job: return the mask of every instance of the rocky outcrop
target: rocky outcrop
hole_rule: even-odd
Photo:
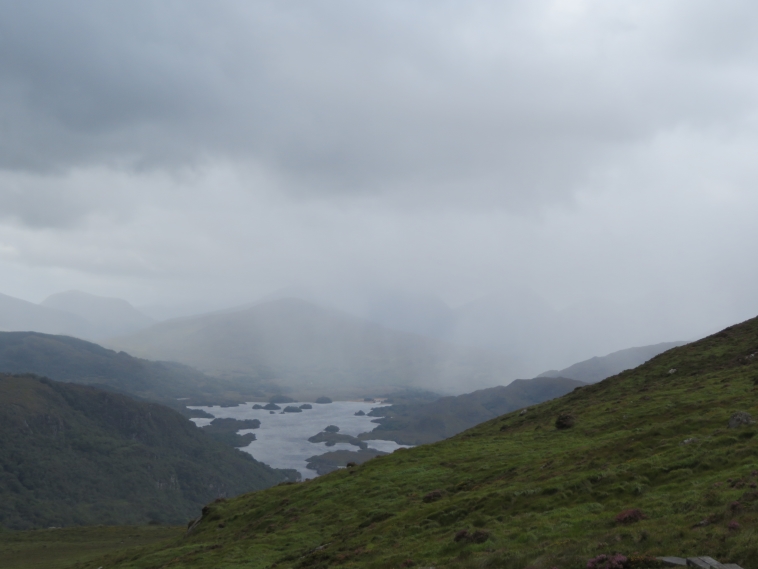
[[[730,418],[728,422],[728,428],[738,428],[742,426],[746,426],[754,423],[754,421],[749,413],[742,411],[733,414]]]

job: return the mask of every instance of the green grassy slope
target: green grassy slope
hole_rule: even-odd
[[[642,366],[535,407],[523,416],[518,411],[492,420],[445,441],[395,453],[303,483],[282,486],[207,506],[200,523],[184,538],[128,556],[114,556],[82,567],[152,568],[157,567],[220,568],[263,567],[502,567],[583,568],[590,557],[605,553],[664,555],[708,555],[748,567],[758,566],[756,523],[758,516],[758,429],[753,425],[732,429],[726,427],[732,413],[743,410],[758,415],[758,318],[660,355]],[[646,518],[628,525],[614,521],[618,512],[638,507]],[[575,426],[562,431],[555,427],[557,417],[565,412],[575,416]],[[453,539],[463,529],[484,540]]]
[[[138,402],[123,395],[106,392],[89,387],[56,382],[32,376],[0,376],[0,525],[16,529],[92,524],[132,524],[149,522],[182,523],[197,515],[203,504],[220,496],[230,496],[270,486],[286,479],[285,473],[256,462],[248,455],[215,440],[177,412],[157,404]]]
[[[263,396],[269,391],[265,387],[249,381],[220,381],[190,367],[170,362],[158,362],[135,358],[123,352],[116,352],[93,343],[71,337],[28,332],[0,332],[0,373],[35,373],[55,380],[93,385],[126,393],[141,398],[159,402],[175,408],[183,408],[185,404],[218,404],[226,402],[235,403]]]
[[[4,569],[65,569],[78,562],[83,562],[103,555],[116,550],[122,551],[179,537],[184,531],[184,527],[152,525],[139,527],[105,526],[62,528],[14,532],[0,532],[0,565]]]

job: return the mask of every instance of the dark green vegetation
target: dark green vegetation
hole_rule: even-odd
[[[498,355],[481,349],[457,346],[435,339],[389,329],[336,310],[324,308],[305,301],[291,298],[267,302],[243,309],[163,322],[129,336],[109,341],[108,345],[141,357],[181,362],[222,378],[262,382],[273,381],[288,395],[303,401],[327,394],[333,398],[354,398],[411,387],[443,390],[457,388],[464,379],[469,386],[497,385],[507,376],[508,364]]]
[[[537,377],[562,377],[574,379],[589,383],[595,383],[625,370],[635,368],[659,354],[672,348],[684,345],[687,342],[666,342],[652,345],[630,348],[614,352],[602,357],[594,357],[572,365],[562,370],[553,370],[542,373]]]
[[[185,405],[203,405],[225,403],[236,403],[265,395],[268,388],[249,384],[243,381],[220,381],[187,366],[169,362],[156,362],[135,358],[123,352],[116,352],[90,342],[67,336],[59,336],[30,332],[0,332],[0,372],[11,373],[35,373],[55,380],[92,385],[102,388],[122,392],[143,399],[156,401],[174,408],[183,409]]]
[[[579,381],[563,378],[536,378],[531,380],[517,380],[506,386],[500,386],[454,397],[446,397],[424,404],[400,403],[374,409],[369,415],[383,418],[375,420],[380,425],[371,432],[360,436],[365,439],[375,439],[392,440],[401,444],[416,445],[434,442],[450,437],[482,422],[505,413],[549,400],[563,395],[584,384]]]
[[[64,569],[77,562],[83,562],[117,550],[121,551],[179,537],[186,531],[186,527],[152,525],[139,527],[107,526],[81,527],[37,530],[18,532],[0,532],[0,565],[5,569]]]
[[[203,432],[217,440],[236,448],[245,447],[257,439],[254,433],[248,433],[241,435],[236,432],[243,429],[256,429],[260,427],[260,421],[256,419],[239,420],[231,418],[216,418],[208,425],[202,427]]]
[[[368,444],[365,442],[353,436],[342,434],[332,430],[325,430],[309,438],[308,441],[312,443],[317,443],[326,442],[325,446],[329,447],[334,446],[339,443],[345,443],[353,445],[363,449],[368,448]]]
[[[328,567],[430,567],[579,568],[597,554],[706,555],[747,567],[758,567],[758,550],[756,546],[758,445],[756,424],[727,429],[729,418],[739,410],[758,415],[758,320],[754,319],[705,339],[661,354],[641,367],[536,406],[523,415],[518,411],[496,418],[445,441],[401,451],[306,482],[281,486],[207,506],[202,519],[186,537],[145,550],[139,555],[114,555],[81,567],[157,568]],[[572,415],[575,426],[557,430],[556,421],[560,415]],[[645,517],[624,515],[616,522],[618,513],[638,508]]]
[[[157,404],[138,402],[126,396],[79,385],[61,383],[38,377],[0,375],[0,525],[16,529],[91,524],[183,523],[197,515],[202,505],[216,498],[264,488],[285,480],[290,473],[272,469],[255,461],[248,455],[216,441],[177,412]]]

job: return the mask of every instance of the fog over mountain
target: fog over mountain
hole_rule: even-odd
[[[188,1],[171,3],[28,0],[0,4],[0,292],[34,305],[41,332],[74,333],[81,311],[69,302],[66,314],[37,311],[45,298],[69,289],[126,301],[157,321],[257,303],[283,290],[309,291],[307,295],[288,294],[399,330],[494,351],[511,363],[511,377],[526,377],[625,348],[699,337],[758,314],[758,265],[753,262],[758,204],[758,4],[742,0],[719,3],[679,0],[663,3],[539,0],[532,2],[380,2]],[[0,329],[13,319],[9,307],[0,317]]]
[[[589,383],[596,383],[623,371],[636,368],[659,354],[671,349],[685,344],[685,342],[668,342],[653,345],[629,348],[612,353],[605,356],[595,357],[572,365],[562,370],[550,370],[542,373],[537,377],[548,378],[568,378]]]
[[[52,308],[42,306],[0,293],[0,331],[36,331],[55,334],[63,334],[86,337],[91,333],[91,326],[87,321],[75,315]]]
[[[155,321],[138,311],[125,300],[114,298],[107,298],[85,293],[78,291],[68,291],[49,296],[40,305],[52,308],[75,315],[89,322],[91,326],[91,337],[98,338],[104,338],[131,333],[149,326]]]
[[[181,362],[222,378],[239,380],[246,379],[252,384],[264,381],[278,384],[286,393],[305,399],[326,395],[336,398],[378,396],[398,390],[421,389],[449,393],[507,383],[513,366],[497,353],[470,347],[458,346],[436,339],[389,329],[336,310],[322,307],[300,299],[284,298],[261,303],[247,308],[167,321],[131,335],[106,341],[107,346],[141,357]]]

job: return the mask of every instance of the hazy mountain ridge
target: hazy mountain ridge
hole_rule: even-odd
[[[434,295],[379,289],[369,291],[308,289],[302,287],[271,294],[272,299],[295,297],[323,306],[331,306],[391,329],[422,335],[459,346],[471,346],[497,354],[509,363],[507,380],[534,376],[548,368],[560,369],[599,354],[607,354],[634,346],[641,346],[668,341],[672,338],[687,338],[698,331],[705,335],[713,329],[704,329],[670,307],[672,301],[663,305],[654,299],[642,298],[626,303],[617,303],[597,299],[560,308],[553,307],[535,290],[516,287],[482,296],[457,306],[451,306]],[[664,322],[653,325],[659,317],[664,317]]]
[[[149,326],[156,321],[139,311],[123,299],[104,297],[77,291],[68,291],[49,296],[39,304],[0,294],[0,331],[32,331],[53,334],[63,334],[90,340],[100,340],[107,337],[131,333]]]
[[[545,372],[536,377],[560,377],[576,379],[588,383],[595,383],[628,369],[632,369],[644,363],[657,355],[675,347],[685,345],[687,342],[666,342],[647,346],[627,348],[601,357],[594,357],[572,365],[562,370],[552,370]]]
[[[138,402],[124,395],[106,392],[91,387],[57,382],[31,375],[20,376],[0,375],[0,392],[3,403],[0,410],[0,524],[12,528],[21,528],[87,524],[143,524],[151,520],[167,523],[184,523],[199,512],[202,505],[218,497],[227,497],[273,485],[286,479],[286,474],[259,463],[246,454],[214,440],[177,412],[157,404]]]
[[[39,305],[0,293],[0,331],[34,331],[53,334],[66,334],[80,337],[87,336],[91,333],[91,325],[86,320],[70,313]]]
[[[127,300],[99,296],[73,290],[55,294],[46,298],[40,305],[76,315],[91,324],[91,337],[99,339],[131,333],[149,326],[156,321],[134,308]]]
[[[387,329],[377,324],[301,300],[286,298],[263,303],[238,311],[229,311],[160,323],[133,335],[112,340],[109,345],[142,357],[178,361],[221,376],[251,376],[274,381],[286,388],[304,394],[355,395],[378,394],[394,388],[412,387],[451,392],[502,383],[508,372],[507,362],[497,354],[476,348],[462,347],[419,335]]]

